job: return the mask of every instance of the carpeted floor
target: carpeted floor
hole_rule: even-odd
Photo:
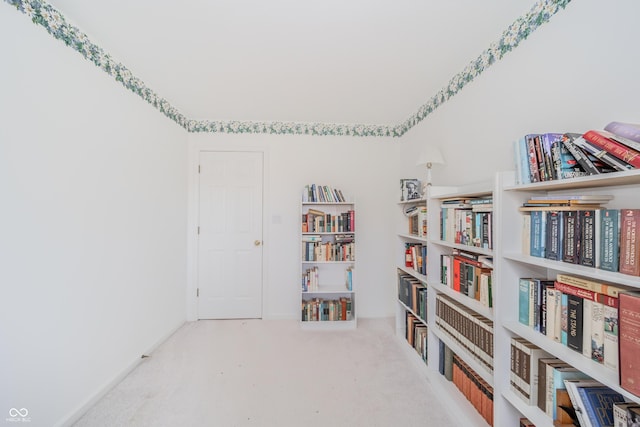
[[[315,331],[301,330],[297,321],[277,320],[218,320],[187,323],[82,417],[75,426],[303,426],[456,426],[437,394],[431,387],[424,371],[415,363],[394,333],[392,319],[360,319],[357,329],[346,331]]]

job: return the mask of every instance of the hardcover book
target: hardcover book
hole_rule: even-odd
[[[616,209],[606,209],[601,211],[600,222],[600,268],[609,271],[618,271],[619,259],[619,239],[620,211]]]
[[[578,264],[579,259],[580,227],[579,216],[578,211],[567,211],[562,214],[563,229],[562,250],[563,256],[562,260],[569,263]]]
[[[600,228],[599,230],[600,224],[599,220],[600,214],[600,210],[587,210],[579,212],[580,237],[579,250],[579,264],[590,267],[598,267],[597,263],[599,260],[599,247],[596,243],[596,238],[599,234]]]
[[[614,427],[627,427],[632,424],[628,422],[627,412],[630,407],[640,408],[640,404],[633,402],[617,402],[613,404],[613,409]]]
[[[595,166],[593,162],[586,153],[583,152],[579,147],[574,144],[573,140],[582,136],[581,134],[573,133],[565,133],[562,138],[562,143],[576,160],[580,165],[582,169],[590,175],[595,175],[601,173],[599,169]]]
[[[640,209],[622,209],[620,215],[620,250],[619,269],[620,273],[636,276],[640,276]]]
[[[636,124],[614,121],[612,121],[605,126],[603,129],[610,132],[638,142],[640,142],[640,124]]]
[[[604,355],[604,365],[608,368],[618,371],[618,363],[619,353],[618,348],[619,344],[618,331],[618,306],[606,305],[603,305],[603,335],[604,343],[603,347]]]
[[[632,166],[636,168],[640,167],[640,152],[630,148],[612,139],[608,138],[597,130],[588,130],[583,136],[583,138],[595,144],[621,160],[632,165]]]
[[[562,252],[562,238],[563,234],[562,225],[562,215],[567,212],[554,211],[549,211],[547,214],[547,218],[545,235],[546,239],[545,246],[545,258],[552,260],[562,260],[563,255]]]
[[[579,137],[574,140],[573,143],[586,153],[598,159],[615,170],[620,171],[624,171],[635,168],[628,163],[619,159],[594,143],[585,139],[584,137]]]
[[[568,329],[567,330],[567,346],[572,349],[580,353],[582,352],[583,336],[583,309],[582,298],[574,295],[568,295],[567,304]]]
[[[586,415],[589,420],[589,425],[596,427],[604,427],[613,426],[614,422],[613,415],[613,403],[620,403],[625,401],[624,397],[619,393],[605,386],[599,387],[582,387],[578,386],[577,389],[579,397],[586,411]]]
[[[622,388],[637,396],[640,396],[640,355],[640,291],[619,293],[619,363],[620,385]]]

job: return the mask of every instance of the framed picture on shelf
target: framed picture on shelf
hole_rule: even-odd
[[[401,201],[405,201],[417,199],[421,199],[420,189],[421,191],[421,185],[420,180],[416,179],[400,179],[401,187]]]

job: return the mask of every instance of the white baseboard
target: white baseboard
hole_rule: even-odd
[[[67,427],[71,426],[79,420],[85,413],[118,384],[141,363],[142,360],[141,355],[121,371],[118,375],[101,387],[90,397],[61,421],[55,424],[56,427]],[[150,354],[187,322],[182,320],[148,349],[142,354]]]

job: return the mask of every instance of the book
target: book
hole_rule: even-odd
[[[562,251],[563,248],[562,243],[563,230],[562,229],[563,224],[562,217],[564,212],[553,210],[547,213],[547,218],[545,234],[546,239],[545,246],[545,258],[558,261],[562,259],[563,256]]]
[[[586,417],[589,421],[589,425],[596,427],[609,427],[614,425],[613,408],[613,403],[621,403],[625,401],[624,397],[619,393],[605,386],[597,387],[584,387],[577,385],[578,396],[586,410]]]
[[[558,419],[558,395],[560,390],[567,390],[564,381],[569,379],[592,380],[587,374],[568,364],[563,362],[559,363],[551,364],[547,365],[546,374],[546,382],[547,386],[546,395],[545,413],[554,420]]]
[[[583,299],[575,295],[568,295],[567,304],[567,316],[568,320],[567,333],[567,347],[568,347],[582,354],[583,334]]]
[[[545,334],[550,338],[556,342],[561,342],[561,299],[562,293],[554,287],[549,287],[546,291],[547,295],[546,302],[547,308],[546,327]]]
[[[640,124],[627,123],[623,122],[613,121],[604,126],[604,130],[624,137],[635,141],[640,142]]]
[[[534,134],[529,134],[525,136],[529,169],[530,177],[529,182],[540,182],[541,180],[536,147],[535,140],[540,135]]]
[[[584,139],[593,143],[611,154],[636,168],[640,166],[640,152],[630,148],[612,139],[607,137],[597,130],[588,130],[583,136]]]
[[[603,346],[604,358],[604,366],[618,372],[618,367],[619,353],[618,349],[619,345],[619,340],[618,336],[619,332],[618,311],[619,309],[617,305],[615,306],[603,304],[603,338],[604,342]]]
[[[589,335],[583,331],[584,336],[587,337],[588,349],[587,357],[588,357],[600,364],[604,364],[604,304],[596,301],[590,301],[585,299],[584,302],[589,301],[590,314],[585,309],[584,316],[584,324],[590,323]]]
[[[633,407],[640,408],[640,404],[633,402],[615,402],[613,405],[613,416],[614,422],[613,427],[628,427],[628,419],[628,409]]]
[[[627,426],[630,427],[636,427],[640,426],[640,407],[635,406],[631,406],[627,408]]]
[[[606,130],[600,130],[599,133],[606,137],[621,143],[622,144],[637,151],[640,151],[640,142],[614,133]]]
[[[578,264],[579,260],[580,226],[580,217],[578,211],[567,211],[562,214],[563,229],[562,250],[563,256],[562,260],[569,263]]]
[[[580,165],[583,170],[590,175],[595,175],[601,173],[599,169],[595,166],[593,162],[586,153],[583,152],[579,147],[575,145],[573,141],[577,138],[581,137],[581,134],[573,133],[564,133],[561,141],[563,144]]]
[[[530,255],[543,258],[545,255],[545,243],[546,219],[547,213],[542,211],[533,211],[530,213],[531,219],[531,225],[530,229],[531,233],[530,240]]]
[[[635,276],[640,276],[640,209],[622,209],[620,212],[620,232],[619,265],[619,272]]]
[[[585,210],[579,212],[580,239],[578,256],[579,260],[579,264],[590,267],[598,267],[600,246],[596,244],[597,238],[600,232],[600,210]]]
[[[604,149],[592,142],[587,140],[583,137],[579,137],[574,140],[573,143],[586,153],[593,156],[618,171],[624,171],[635,168],[628,163],[619,159]]]
[[[519,314],[518,319],[520,323],[526,326],[530,326],[530,291],[532,279],[528,278],[519,278]]]
[[[569,151],[566,146],[562,142],[562,136],[560,140],[553,142],[551,147],[552,153],[552,157],[556,171],[556,179],[565,179],[586,176],[589,174],[583,170],[573,155]]]
[[[555,276],[557,281],[587,290],[612,297],[617,298],[620,292],[625,290],[617,286],[593,280],[561,273],[560,273]]]
[[[614,272],[618,271],[619,259],[620,211],[616,209],[606,209],[601,211],[600,218],[600,237],[599,241],[600,249],[600,263],[599,265],[601,269]]]
[[[587,410],[584,403],[580,397],[578,390],[579,387],[603,387],[603,384],[597,381],[586,379],[568,379],[564,380],[565,386],[570,398],[572,405],[575,410],[577,418],[581,427],[589,427],[590,425],[589,419],[587,415]]]
[[[619,318],[619,337],[619,364],[620,386],[624,389],[637,396],[640,396],[640,357],[637,356],[640,354],[640,291],[632,291],[620,293],[618,314]]]

